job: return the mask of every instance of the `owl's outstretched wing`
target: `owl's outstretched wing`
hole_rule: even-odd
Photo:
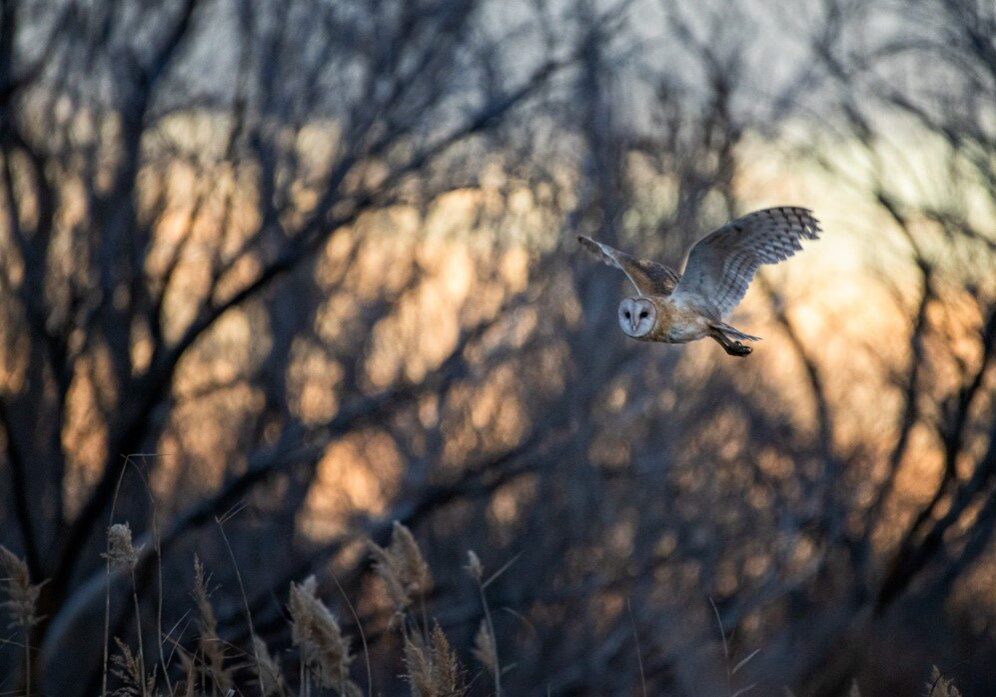
[[[720,319],[734,309],[744,296],[759,266],[763,264],[773,264],[789,258],[802,248],[801,239],[818,239],[822,227],[809,209],[797,207],[776,207],[753,212],[726,224],[697,242],[690,250],[680,281],[674,291],[674,298],[682,300],[708,314]]]
[[[608,265],[623,271],[641,295],[670,295],[679,282],[680,275],[672,269],[662,264],[650,260],[640,259],[585,236],[578,236],[579,242],[592,254]]]

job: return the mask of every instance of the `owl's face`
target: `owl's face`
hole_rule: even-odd
[[[650,333],[654,327],[657,317],[657,309],[651,301],[643,297],[628,297],[621,302],[618,309],[618,319],[620,326],[625,334],[634,338],[641,338]]]

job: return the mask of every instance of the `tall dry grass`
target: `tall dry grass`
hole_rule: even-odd
[[[320,596],[316,576],[290,583],[286,607],[291,646],[277,653],[253,630],[246,647],[233,646],[220,637],[211,595],[211,579],[206,567],[195,554],[191,614],[197,630],[195,639],[182,642],[163,634],[156,619],[160,660],[148,666],[142,640],[146,629],[135,590],[134,570],[140,555],[133,542],[128,523],[109,526],[107,534],[108,589],[111,571],[132,573],[131,598],[136,616],[134,646],[122,637],[108,637],[106,616],[102,697],[234,697],[238,695],[270,697],[365,697],[384,694],[372,683],[365,637],[361,637],[363,659],[366,664],[367,687],[363,690],[354,677],[360,673],[352,639],[343,629],[335,613]],[[385,548],[369,542],[371,565],[393,608],[390,630],[398,632],[404,676],[412,697],[465,697],[473,684],[477,693],[501,696],[503,667],[499,661],[497,640],[486,591],[489,585],[509,567],[509,563],[488,577],[478,555],[470,550],[465,569],[477,588],[484,617],[475,636],[473,654],[478,664],[476,675],[489,675],[494,682],[477,681],[460,659],[438,621],[430,619],[425,599],[434,586],[433,574],[409,528],[395,522],[389,544]],[[43,582],[33,584],[26,562],[0,545],[2,604],[10,618],[10,626],[23,632],[24,674],[21,690],[4,694],[37,695],[40,686],[32,685],[30,630],[41,619],[36,612]],[[923,691],[926,697],[963,697],[951,681],[935,665]],[[730,693],[739,697],[753,691],[751,686],[735,690],[731,686]],[[753,654],[729,669],[732,678]],[[724,629],[719,624],[727,659],[731,659]],[[862,697],[856,682],[849,691],[849,697]],[[358,616],[344,594],[345,600],[362,634]],[[171,642],[168,654],[160,647]]]

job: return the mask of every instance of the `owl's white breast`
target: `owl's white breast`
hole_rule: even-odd
[[[663,333],[666,341],[670,343],[685,343],[706,337],[709,333],[709,320],[700,313],[680,303],[673,302],[670,298],[666,298],[659,304],[664,306],[660,315],[662,319],[666,324],[666,328]]]

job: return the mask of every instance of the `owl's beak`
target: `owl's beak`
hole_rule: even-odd
[[[639,323],[638,315],[634,312],[631,317],[630,320],[631,333],[635,334],[637,330]]]

